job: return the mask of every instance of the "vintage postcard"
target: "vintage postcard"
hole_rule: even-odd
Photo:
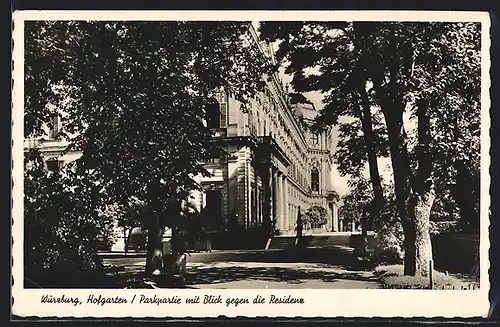
[[[487,12],[361,11],[19,11],[14,13],[12,144],[13,315],[44,317],[367,317],[480,317],[488,315],[489,268],[490,66],[490,18]]]

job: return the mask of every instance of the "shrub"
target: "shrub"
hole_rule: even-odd
[[[322,206],[314,205],[309,208],[304,214],[302,220],[303,218],[303,223],[304,225],[308,225],[313,228],[319,227],[325,225],[327,222],[327,217],[328,213],[326,209]]]
[[[382,233],[378,232],[375,237],[375,246],[371,248],[369,253],[371,260],[377,263],[383,263],[390,264],[401,263],[404,257],[404,253],[401,240],[399,235],[395,232],[386,232]]]
[[[32,153],[32,161],[30,167],[26,170],[24,183],[25,197],[24,218],[25,222],[24,255],[25,276],[26,280],[39,287],[62,286],[75,286],[74,283],[83,284],[85,280],[103,271],[103,265],[97,255],[98,249],[109,248],[113,242],[113,231],[114,221],[109,217],[103,216],[98,209],[99,199],[99,189],[82,176],[78,176],[69,169],[59,172],[50,172],[45,170],[43,160]]]
[[[387,206],[381,213],[380,219],[375,219],[373,227],[376,232],[374,245],[369,250],[369,255],[372,261],[379,264],[383,263],[390,264],[402,263],[404,255],[403,241],[404,237],[402,226],[397,217],[394,206]]]

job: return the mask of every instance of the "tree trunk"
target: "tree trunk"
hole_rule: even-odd
[[[435,197],[434,190],[429,190],[423,194],[417,195],[412,195],[409,200],[407,206],[409,215],[408,219],[404,225],[405,233],[405,259],[404,274],[412,276],[421,276],[425,277],[429,276],[429,263],[433,258],[431,240],[429,230],[431,208]]]
[[[401,218],[404,232],[404,249],[405,253],[404,262],[404,274],[412,276],[429,276],[429,263],[432,259],[432,249],[429,228],[430,211],[435,197],[433,189],[432,174],[432,162],[428,155],[429,133],[429,119],[427,114],[428,102],[421,101],[417,104],[418,128],[418,137],[419,143],[416,149],[416,155],[418,162],[418,168],[415,177],[411,174],[406,141],[406,134],[402,120],[403,104],[395,113],[386,109],[384,113],[388,129],[392,163],[394,171],[395,187],[397,208]]]
[[[392,85],[396,76],[395,70],[391,74],[391,82],[386,90],[380,86],[380,80],[373,83],[377,93],[381,96],[380,101],[386,122],[389,139],[389,144],[394,175],[396,202],[397,207],[403,227],[404,235],[404,274],[412,276],[427,276],[429,272],[429,262],[432,258],[432,249],[429,231],[429,222],[430,212],[434,198],[433,186],[431,177],[432,169],[432,163],[428,155],[429,133],[429,118],[427,114],[428,102],[423,100],[417,104],[418,128],[418,134],[419,144],[416,150],[416,154],[418,162],[418,169],[415,177],[411,172],[407,142],[407,136],[403,122],[403,115],[405,108],[405,104],[397,90],[397,85]]]
[[[416,229],[413,222],[410,217],[408,210],[408,205],[411,191],[410,184],[411,177],[409,160],[407,149],[407,141],[402,118],[402,112],[400,115],[391,111],[392,108],[383,109],[389,137],[389,145],[394,178],[394,182],[396,203],[397,210],[403,227],[404,237],[403,243],[404,251],[404,271],[405,275],[414,275],[416,270],[411,268],[415,266],[416,253]]]
[[[413,254],[405,267],[405,274],[428,277],[429,273],[429,264],[433,257],[431,240],[429,230],[431,209],[434,201],[435,196],[432,175],[432,160],[429,155],[430,134],[429,131],[430,125],[428,113],[429,104],[427,99],[421,99],[416,102],[418,122],[417,128],[418,136],[418,144],[415,151],[418,162],[418,169],[412,181],[412,193],[407,204],[407,210],[410,222],[409,226],[411,229],[409,233],[413,239],[413,244],[408,244],[415,248],[409,249]]]
[[[370,178],[374,192],[374,199],[372,207],[370,211],[370,220],[377,216],[385,201],[379,172],[375,145],[375,134],[373,130],[373,125],[371,111],[371,104],[366,89],[366,83],[369,76],[365,69],[366,65],[370,65],[369,59],[366,55],[366,47],[362,37],[356,37],[362,35],[365,31],[357,24],[353,22],[353,28],[356,32],[351,35],[355,47],[359,53],[358,61],[355,68],[352,76],[355,90],[359,93],[360,97],[362,110],[359,110],[357,102],[355,106],[358,110],[358,115],[362,122],[362,126],[367,152]]]
[[[358,82],[358,91],[361,97],[361,109],[358,113],[362,122],[362,126],[366,147],[368,162],[370,178],[374,193],[374,198],[368,213],[365,210],[361,221],[362,235],[361,253],[364,255],[368,252],[368,238],[367,231],[372,228],[374,218],[379,217],[379,213],[384,203],[384,197],[379,170],[378,166],[377,157],[375,146],[375,134],[373,130],[373,125],[371,111],[371,106],[365,86],[365,78],[361,78]]]
[[[366,46],[362,38],[356,36],[361,35],[365,32],[358,24],[353,23],[353,27],[357,32],[353,33],[353,40],[355,47],[359,52],[359,56],[353,76],[354,78],[354,87],[360,95],[361,105],[362,111],[357,110],[362,123],[362,126],[367,152],[370,177],[374,192],[374,198],[373,205],[370,211],[371,215],[371,219],[378,214],[384,203],[384,197],[378,165],[376,150],[375,134],[373,130],[373,125],[371,111],[371,104],[366,89],[366,83],[369,76],[365,69],[366,65],[370,65],[369,59],[366,55]],[[355,104],[358,109],[357,104]]]
[[[364,83],[365,83],[365,79],[360,79],[358,90],[361,96],[361,102],[362,112],[359,113],[362,123],[363,132],[366,145],[369,168],[370,178],[374,192],[374,206],[371,214],[377,214],[383,204],[384,200],[383,192],[375,148],[375,134],[373,130],[373,126],[371,112],[371,107]]]
[[[163,267],[162,258],[162,242],[163,231],[160,224],[160,219],[159,215],[156,211],[153,215],[152,220],[148,228],[147,258],[146,259],[146,273],[151,274],[157,270],[161,271]]]

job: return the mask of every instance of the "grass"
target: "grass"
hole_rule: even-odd
[[[383,288],[387,288],[392,289],[396,288],[411,289],[428,289],[430,284],[429,277],[409,276],[405,276],[403,265],[383,265],[375,268],[375,274],[378,278]],[[466,280],[434,270],[433,273],[433,289],[462,289],[477,288],[479,287],[479,283]]]

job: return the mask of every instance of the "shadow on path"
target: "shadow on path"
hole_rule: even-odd
[[[362,272],[354,272],[338,269],[306,269],[282,267],[242,267],[238,266],[226,267],[201,267],[189,267],[187,275],[187,285],[208,284],[225,283],[243,281],[253,281],[257,280],[271,282],[285,282],[289,284],[301,284],[307,282],[316,281],[326,283],[330,283],[348,281],[377,282],[376,276],[366,277]],[[329,288],[326,284],[324,288]]]
[[[86,283],[80,283],[70,288],[142,288],[146,289],[158,287],[163,288],[187,288],[205,284],[216,284],[236,282],[249,285],[245,282],[257,281],[261,282],[280,282],[290,285],[302,284],[313,281],[319,283],[358,282],[376,282],[375,278],[368,278],[366,272],[356,271],[351,248],[340,247],[336,248],[307,248],[288,250],[256,250],[234,251],[216,251],[209,253],[195,253],[188,257],[188,267],[186,279],[186,285],[166,281],[161,277],[150,278],[144,274],[145,257],[117,255],[102,257],[106,268],[105,275],[91,279]]]
[[[259,250],[239,252],[235,251],[203,253],[193,255],[188,258],[188,262],[212,263],[215,262],[251,262],[274,263],[310,263],[334,265],[351,265],[355,263],[354,257],[352,253],[352,249],[343,247],[335,248],[307,248],[292,250]]]

